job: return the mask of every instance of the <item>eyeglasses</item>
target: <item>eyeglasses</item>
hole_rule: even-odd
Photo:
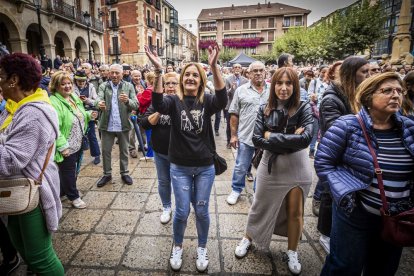
[[[385,94],[383,95],[389,96],[394,95],[394,91],[396,91],[399,96],[406,95],[407,93],[407,91],[402,89],[403,88],[398,88],[388,87],[386,88],[381,88],[379,89],[380,93]]]
[[[164,82],[165,86],[171,86],[169,85],[175,86],[179,83],[176,82],[165,82],[165,84]]]

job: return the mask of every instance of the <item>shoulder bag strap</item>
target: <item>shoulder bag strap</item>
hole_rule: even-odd
[[[41,185],[43,177],[43,175],[45,171],[51,156],[54,146],[54,144],[52,144],[49,149],[47,153],[45,161],[43,166],[42,169],[41,173],[37,181],[38,181],[38,184]]]
[[[379,166],[376,154],[372,146],[371,140],[366,130],[365,124],[359,114],[356,116],[358,120],[364,135],[365,139],[366,139],[369,150],[373,158],[374,166],[378,184],[379,187],[383,210],[388,213],[388,205],[386,199],[384,187],[383,183],[382,172],[381,168]]]
[[[202,131],[202,129],[196,129],[196,125],[194,121],[194,119],[192,115],[188,109],[183,99],[182,104],[183,106],[187,116],[189,119],[192,126],[195,130],[196,133],[201,139],[211,152],[212,153],[215,155],[216,153],[217,152],[213,149],[204,136],[201,135]]]

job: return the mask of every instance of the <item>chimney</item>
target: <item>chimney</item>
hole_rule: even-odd
[[[260,1],[257,6],[258,10],[259,9],[261,8]]]
[[[270,0],[267,5],[268,8],[271,8],[271,5]]]
[[[234,4],[232,4],[231,9],[234,10],[235,8]]]

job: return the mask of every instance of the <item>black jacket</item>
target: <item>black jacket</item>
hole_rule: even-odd
[[[309,102],[301,102],[297,111],[290,117],[288,117],[286,125],[281,131],[277,131],[280,125],[281,115],[280,111],[273,110],[267,118],[264,114],[264,111],[267,105],[262,105],[259,109],[256,121],[252,140],[255,146],[255,147],[264,149],[276,154],[290,153],[296,151],[307,148],[311,141],[313,130],[313,120],[312,110]],[[294,134],[295,130],[302,127],[306,130],[301,134]],[[265,131],[270,131],[272,132],[268,140],[264,138]]]
[[[343,93],[340,88],[336,85],[332,83],[325,91],[319,108],[321,134],[323,135],[335,121],[335,120],[344,115],[352,114],[352,110],[348,99]]]

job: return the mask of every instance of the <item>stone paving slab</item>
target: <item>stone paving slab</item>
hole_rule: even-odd
[[[75,276],[129,276],[150,275],[154,276],[169,275],[201,275],[196,270],[195,263],[196,257],[197,235],[194,212],[191,208],[183,245],[184,250],[182,270],[178,273],[171,271],[169,264],[169,256],[173,245],[172,230],[172,221],[164,225],[160,223],[159,218],[162,211],[162,206],[158,192],[155,166],[153,162],[129,158],[129,169],[134,181],[133,185],[123,184],[119,173],[118,149],[115,144],[112,155],[113,181],[102,188],[96,188],[96,182],[102,174],[102,164],[93,165],[93,158],[85,152],[83,165],[77,184],[88,207],[83,210],[74,210],[68,200],[63,200],[63,215],[58,232],[53,235],[54,247],[65,268],[66,275]],[[225,148],[225,138],[222,134],[217,140],[217,147],[219,154],[228,160],[228,169],[224,174],[216,177],[209,204],[211,218],[208,245],[210,263],[208,271],[203,274],[220,275],[291,275],[284,260],[284,252],[287,248],[287,238],[273,235],[268,254],[251,250],[243,260],[237,259],[234,255],[234,250],[243,235],[247,221],[247,216],[253,197],[253,182],[246,181],[246,188],[242,193],[240,201],[234,206],[228,205],[225,200],[231,189],[231,181],[236,155],[236,150]],[[317,219],[312,213],[312,194],[318,178],[313,173],[313,183],[305,203],[304,229],[298,250],[303,268],[302,275],[319,275],[326,255],[318,241],[319,235],[316,229]],[[404,249],[397,276],[414,275],[414,249]],[[26,267],[23,263],[12,276],[26,276]],[[172,206],[176,204],[172,195]],[[221,133],[226,133],[222,128]]]

